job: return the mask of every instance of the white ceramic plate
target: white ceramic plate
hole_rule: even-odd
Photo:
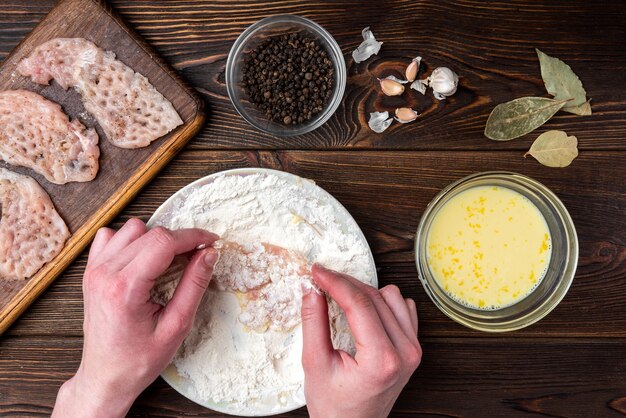
[[[377,286],[377,280],[374,260],[364,235],[350,214],[334,197],[311,181],[286,172],[257,168],[244,168],[219,172],[200,179],[188,185],[174,194],[158,208],[148,222],[149,227],[159,224],[168,224],[170,219],[176,215],[176,208],[197,188],[212,182],[217,176],[244,176],[258,174],[273,175],[303,188],[307,194],[331,206],[337,222],[344,227],[346,233],[356,234],[355,238],[363,243],[369,254],[369,260],[372,273],[372,285]],[[193,382],[179,374],[175,366],[171,363],[161,375],[170,386],[187,398],[200,405],[222,413],[244,416],[266,416],[284,413],[305,406],[304,402],[295,400],[285,405],[274,405],[260,406],[253,411],[247,410],[243,411],[235,405],[227,403],[218,403],[198,397],[192,387]],[[293,353],[299,356],[302,353]]]

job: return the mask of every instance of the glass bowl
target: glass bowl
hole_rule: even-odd
[[[260,20],[249,27],[240,35],[233,45],[228,57],[226,67],[226,84],[229,97],[237,112],[251,125],[264,132],[279,136],[294,136],[304,134],[316,129],[327,121],[337,109],[342,99],[346,83],[346,65],[340,47],[331,35],[323,27],[308,19],[294,15],[277,15]],[[333,90],[331,95],[323,110],[316,114],[314,118],[304,123],[293,125],[285,125],[271,120],[250,101],[242,85],[242,66],[245,55],[255,48],[259,44],[269,37],[281,35],[295,32],[303,32],[317,40],[326,51],[333,64],[334,71]]]
[[[429,203],[419,223],[415,244],[415,257],[418,274],[426,293],[440,310],[449,317],[459,323],[473,329],[492,332],[502,332],[516,330],[530,325],[538,321],[555,308],[565,295],[573,281],[578,259],[578,239],[572,219],[561,201],[545,186],[533,179],[516,173],[495,171],[474,174],[459,180],[446,187]],[[552,245],[552,254],[545,275],[538,285],[529,295],[513,304],[499,309],[485,310],[472,308],[458,302],[442,289],[428,266],[426,246],[429,231],[438,212],[450,199],[462,192],[476,186],[499,186],[508,188],[521,194],[531,201],[539,210],[545,219],[551,235]]]

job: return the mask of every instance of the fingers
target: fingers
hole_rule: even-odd
[[[418,329],[418,321],[416,305],[415,301],[413,299],[407,298],[405,300],[411,314],[411,317],[412,325],[414,329],[416,335],[417,335]]]
[[[399,326],[408,339],[413,342],[417,341],[416,331],[413,325],[413,322],[411,318],[412,314],[407,303],[401,294],[397,286],[389,285],[381,289],[380,293],[386,304],[395,317]]]
[[[406,348],[406,345],[411,343],[410,336],[413,332],[406,333],[400,325],[398,320],[382,296],[382,291],[393,292],[400,296],[400,292],[396,286],[387,286],[380,291],[362,282],[351,276],[345,274],[337,273],[340,276],[351,283],[369,296],[375,308],[383,327],[393,346],[399,349]],[[411,323],[406,317],[407,323]],[[401,296],[400,299],[404,302]]]
[[[136,218],[131,218],[109,239],[106,245],[95,258],[93,262],[98,264],[106,262],[112,259],[119,258],[119,256],[125,248],[146,233],[147,227],[142,221]]]
[[[376,353],[386,349],[390,342],[373,302],[368,294],[341,275],[329,270],[318,264],[314,264],[312,270],[314,280],[318,286],[332,297],[345,312],[347,320],[355,340],[357,352],[361,349],[372,350]]]
[[[407,345],[411,344],[409,337],[412,333],[407,334],[402,327],[397,317],[383,297],[383,291],[388,292],[394,288],[399,296],[399,290],[394,286],[387,286],[380,291],[359,281],[351,276],[345,276],[349,280],[356,286],[360,288],[370,296],[385,331],[391,342],[396,349],[403,350],[407,348]]]
[[[124,249],[120,263],[124,263],[127,258],[129,263],[120,271],[123,277],[132,278],[132,282],[129,287],[132,294],[141,299],[147,298],[156,278],[162,274],[171,264],[175,256],[194,250],[200,245],[211,245],[218,237],[208,231],[197,229],[168,230],[164,228],[156,228],[149,231]]]
[[[208,248],[195,254],[185,269],[178,285],[172,298],[163,311],[162,318],[159,326],[164,328],[168,332],[177,332],[182,330],[177,329],[184,324],[188,327],[192,325],[196,312],[204,294],[210,282],[214,266],[220,256],[214,248]],[[186,336],[188,328],[183,330]]]
[[[325,296],[317,293],[308,289],[308,294],[304,294],[305,290],[303,288],[302,308],[301,312],[302,320],[303,344],[302,361],[303,367],[306,372],[322,368],[329,365],[332,360],[334,353],[334,349],[332,343],[328,312],[328,307]]]
[[[90,249],[87,263],[87,267],[94,264],[95,260],[103,251],[106,246],[115,234],[115,231],[109,228],[100,228],[97,232],[95,236]]]

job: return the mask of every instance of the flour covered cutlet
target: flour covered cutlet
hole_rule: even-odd
[[[240,323],[260,333],[268,329],[288,331],[301,322],[300,314],[302,293],[302,286],[312,286],[310,270],[306,259],[299,254],[284,248],[266,243],[255,242],[244,245],[227,241],[219,241],[214,245],[220,251],[220,257],[214,268],[212,282],[219,291],[232,291],[239,295],[241,304]]]
[[[29,168],[41,174],[50,182],[60,184],[71,182],[85,182],[93,180],[98,172],[100,151],[98,145],[99,137],[94,129],[88,129],[77,120],[70,121],[59,105],[46,99],[38,94],[23,90],[0,91],[0,158],[11,164]]]
[[[54,78],[64,89],[72,87],[81,95],[86,110],[94,116],[113,145],[123,148],[142,148],[184,123],[170,102],[150,84],[147,78],[133,70],[117,59],[113,52],[102,50],[93,43],[82,38],[56,38],[39,45],[30,55],[18,64],[18,72],[24,76],[30,76],[34,82],[46,85]]]
[[[257,242],[242,244],[231,241],[218,240],[213,247],[219,251],[219,259],[214,267],[210,286],[220,292],[231,292],[237,295],[240,305],[239,322],[252,331],[263,332],[269,329],[276,331],[287,332],[301,323],[301,309],[302,287],[315,289],[310,272],[310,267],[303,256],[295,252],[272,244]],[[152,296],[156,303],[167,304],[172,295],[165,297],[163,294],[169,283],[179,280],[187,263],[178,257],[168,270],[157,281]]]
[[[47,193],[43,190],[35,180],[27,176],[15,173],[0,167],[0,279],[18,280],[30,277],[34,274],[45,264],[53,259],[61,250],[70,233],[66,225],[57,212]]]

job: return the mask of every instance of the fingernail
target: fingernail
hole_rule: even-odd
[[[207,266],[212,267],[214,267],[219,258],[219,254],[215,249],[211,248],[209,248],[206,252],[204,256],[204,260]]]
[[[314,293],[318,295],[322,295],[323,293],[319,286],[318,285],[315,281],[313,277],[302,277],[300,281],[301,284],[302,294],[303,297],[313,292]]]
[[[301,284],[302,295],[303,297],[306,296],[311,293],[311,287],[307,283],[303,281]]]
[[[325,272],[335,274],[339,274],[337,271],[327,268],[324,266],[318,263],[316,263],[312,266],[314,267],[321,272]]]
[[[324,271],[328,271],[328,269],[321,264],[319,263],[315,263],[312,265],[312,269],[314,268],[318,270]]]

